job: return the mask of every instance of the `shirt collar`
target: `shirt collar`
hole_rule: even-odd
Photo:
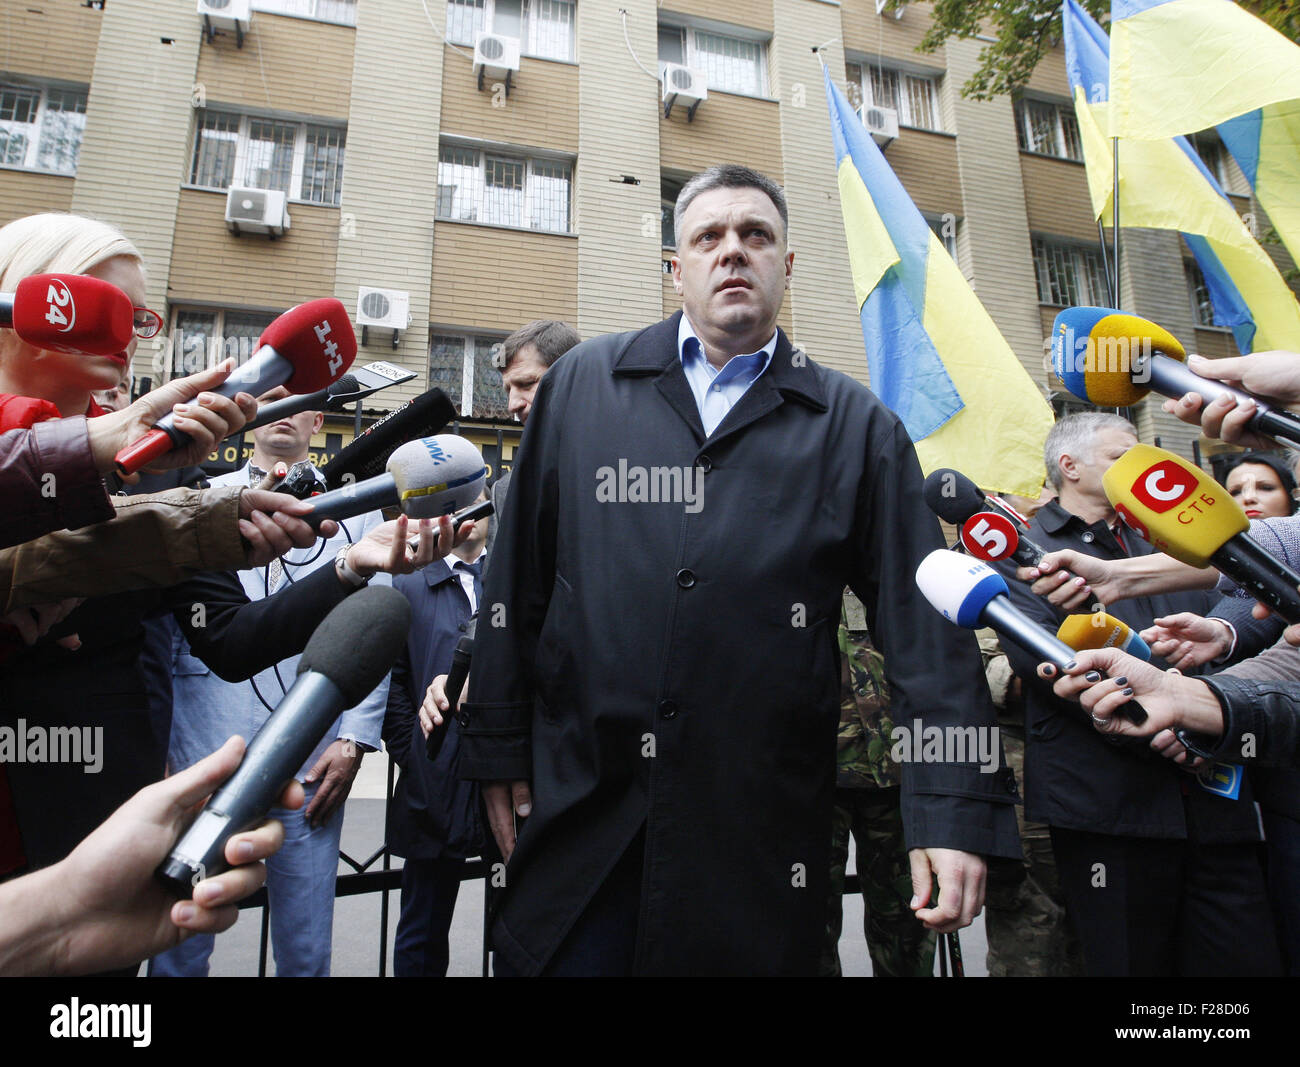
[[[678,333],[678,354],[685,369],[693,362],[702,363],[711,375],[716,375],[721,372],[713,368],[704,353],[702,344],[684,311],[681,316]],[[778,335],[775,329],[768,342],[754,353],[735,356],[722,368],[732,367],[732,377],[738,371],[757,367],[753,375],[755,379],[763,374],[770,364],[777,345]],[[687,344],[693,340],[694,344]]]

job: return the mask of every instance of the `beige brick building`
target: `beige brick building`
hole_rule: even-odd
[[[399,331],[371,326],[358,361],[391,360],[418,373],[410,383],[375,396],[375,412],[437,384],[449,393],[493,465],[508,465],[519,432],[506,416],[492,346],[531,318],[565,318],[585,336],[646,325],[678,308],[665,263],[673,252],[664,216],[686,176],[715,161],[746,162],[787,184],[796,279],[780,323],[814,358],[866,381],[867,372],[842,227],[819,55],[852,98],[895,111],[900,129],[885,155],[949,249],[1036,383],[1051,392],[1042,343],[1061,305],[1108,302],[1061,51],[1044,60],[1021,99],[972,103],[958,91],[976,65],[980,44],[954,41],[933,55],[914,51],[929,21],[927,3],[879,16],[874,0],[277,0],[251,0],[251,23],[236,33],[222,18],[250,8],[249,0],[117,0],[98,6],[74,0],[0,0],[0,221],[43,210],[70,210],[111,219],[139,244],[149,263],[149,300],[169,323],[163,339],[136,355],[135,376],[157,382],[250,339],[276,314],[303,300],[334,294],[356,315],[362,286],[405,294],[411,321]],[[1235,353],[1230,333],[1206,325],[1177,235],[1137,231],[1123,241],[1125,303],[1207,355]],[[231,187],[284,193],[291,225],[281,236],[231,231],[226,218]],[[476,74],[475,40],[482,31],[519,42],[517,71]],[[1189,456],[1194,432],[1145,404],[1135,412],[1143,435]],[[689,67],[708,95],[691,113],[682,94],[665,117],[661,77],[664,63]],[[1227,155],[1208,142],[1203,153],[1233,193],[1249,192]],[[351,418],[336,418],[315,445],[330,453],[351,436]],[[1239,213],[1259,210],[1246,196],[1236,196]]]

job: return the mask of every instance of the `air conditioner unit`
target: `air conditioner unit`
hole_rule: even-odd
[[[668,118],[673,106],[679,105],[687,109],[688,121],[693,121],[694,114],[700,103],[707,98],[707,79],[701,71],[678,64],[663,63],[661,73],[662,101],[664,108],[664,117]]]
[[[858,110],[863,123],[875,142],[882,150],[898,137],[899,131],[897,111],[894,109],[865,104]]]
[[[251,0],[197,0],[197,12],[202,19],[206,39],[211,42],[219,30],[234,31],[237,38],[237,46],[242,48],[244,33],[250,28],[252,15]]]
[[[397,349],[400,331],[410,326],[410,292],[362,286],[359,290],[356,321],[362,328],[362,345],[368,344],[368,327],[389,329],[393,330],[392,347]]]
[[[287,195],[284,191],[233,187],[228,190],[225,218],[228,227],[237,237],[243,233],[266,233],[273,239],[286,233],[290,228],[290,219],[287,208]]]
[[[508,97],[513,77],[520,70],[520,39],[484,31],[476,37],[473,68],[479,91],[483,89],[486,81],[496,82],[504,80]]]

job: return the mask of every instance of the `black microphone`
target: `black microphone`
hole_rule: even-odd
[[[258,416],[244,425],[242,432],[247,432],[306,411],[337,410],[329,401],[341,396],[347,401],[354,401],[360,398],[360,385],[352,374],[348,373],[324,389],[310,394],[290,396],[270,403],[259,405]]]
[[[467,622],[465,632],[458,640],[453,653],[452,662],[445,684],[445,690],[450,704],[448,715],[455,715],[457,700],[464,686],[470,670],[478,616],[476,611]],[[426,739],[426,755],[429,760],[434,760],[438,756],[447,732],[447,725],[445,721],[443,725],[434,729]]]
[[[297,666],[297,679],[269,719],[251,740],[238,769],[204,806],[155,873],[158,878],[180,897],[191,898],[194,883],[229,868],[223,852],[229,837],[261,823],[295,773],[312,752],[341,712],[354,706],[374,690],[394,664],[407,636],[411,612],[407,599],[389,586],[370,586],[349,596],[329,613],[308,642]]]
[[[974,515],[984,512],[999,516],[1011,525],[1014,536],[1004,534],[1006,545],[999,551],[999,543],[992,539],[996,526],[985,533],[984,547],[990,551],[974,553],[981,558],[993,560],[1010,557],[1023,566],[1036,567],[1047,551],[1028,537],[1028,527],[1018,511],[996,496],[988,497],[967,477],[954,469],[942,468],[934,471],[925,480],[923,490],[925,502],[938,517],[964,531],[964,526]],[[981,532],[975,531],[976,543],[980,542]]]
[[[396,449],[413,440],[435,436],[456,416],[456,411],[445,393],[435,387],[380,419],[340,451],[322,470],[328,488],[335,489],[383,474],[390,456]]]

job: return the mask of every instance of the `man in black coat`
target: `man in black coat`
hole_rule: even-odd
[[[1235,801],[1210,792],[1174,764],[1152,753],[1144,740],[1111,741],[1100,736],[1081,706],[1058,699],[1036,674],[1039,659],[1005,638],[1002,645],[1026,688],[1026,818],[1049,825],[1061,885],[1090,975],[1278,974],[1278,955],[1254,843],[1259,835],[1248,781]],[[1035,513],[1028,536],[1049,551],[1065,549],[1108,560],[1152,555],[1156,549],[1119,524],[1101,483],[1106,469],[1138,441],[1133,425],[1115,415],[1089,413],[1062,418],[1049,434],[1045,447],[1049,479],[1059,495]],[[1134,597],[1108,604],[1106,610],[1138,632],[1158,618],[1181,612],[1204,614],[1218,598],[1205,590]],[[1011,576],[1011,599],[1024,613],[1054,633],[1064,615]]]
[[[994,721],[975,640],[934,613],[914,586],[915,567],[943,539],[922,498],[920,468],[900,422],[863,386],[796,353],[775,323],[792,273],[783,193],[769,178],[729,165],[698,175],[678,197],[674,279],[686,311],[643,331],[587,341],[560,359],[541,381],[514,467],[510,500],[487,579],[467,702],[459,710],[462,776],[482,782],[490,824],[510,864],[493,931],[497,973],[815,974],[824,922],[839,698],[836,623],[844,584],[858,593],[885,661],[899,721],[992,729]],[[977,765],[935,761],[904,766],[903,801],[918,919],[943,932],[969,923],[982,905],[984,862],[975,853],[1018,856],[1011,784]],[[515,841],[511,801],[532,812]]]

